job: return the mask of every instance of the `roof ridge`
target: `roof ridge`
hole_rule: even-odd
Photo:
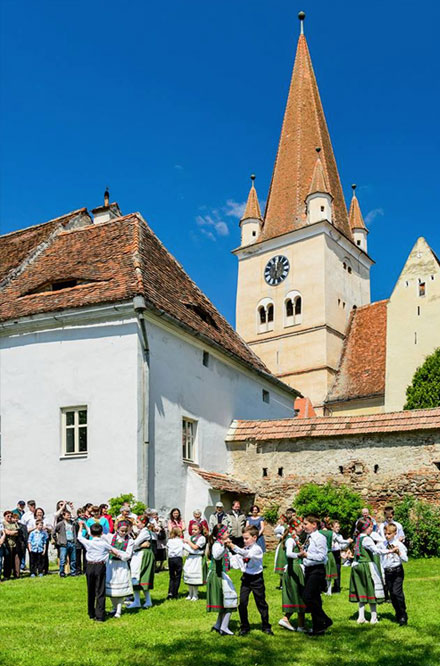
[[[4,238],[9,237],[15,234],[16,235],[26,232],[30,230],[37,229],[45,225],[59,221],[61,221],[65,218],[79,214],[87,211],[86,206],[57,217],[38,224],[27,227],[13,231],[9,232],[0,235],[0,240]]]

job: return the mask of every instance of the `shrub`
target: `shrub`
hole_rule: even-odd
[[[122,494],[116,497],[109,499],[109,513],[114,517],[120,514],[121,505],[125,502],[129,502],[132,512],[137,515],[141,514],[146,510],[146,506],[143,502],[136,500],[132,492],[127,494]]]
[[[406,537],[405,543],[412,557],[416,558],[440,556],[440,508],[422,500],[417,499],[412,496],[407,496],[395,506],[395,519],[401,523]]]
[[[331,518],[338,519],[341,525],[341,533],[345,536],[351,536],[355,522],[360,515],[361,510],[365,505],[360,494],[343,485],[336,485],[330,482],[323,485],[319,485],[315,483],[309,483],[302,486],[293,503],[299,515],[304,516],[308,514],[312,514],[322,519],[327,515]]]
[[[407,401],[403,410],[408,410],[426,408],[431,408],[440,406],[440,348],[439,348],[426,358],[424,362],[416,371],[413,377],[411,385],[407,386],[406,393]]]
[[[273,525],[277,522],[278,518],[280,505],[279,504],[273,503],[266,508],[263,513],[263,517],[265,521],[272,525]]]

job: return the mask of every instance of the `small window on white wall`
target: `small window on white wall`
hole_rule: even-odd
[[[182,422],[182,454],[183,460],[193,462],[195,453],[195,439],[197,423],[196,421],[183,417]]]
[[[260,301],[257,307],[257,332],[262,333],[273,330],[274,326],[274,305],[270,298],[265,298]]]
[[[62,455],[71,457],[87,454],[88,450],[88,418],[86,405],[77,407],[67,407],[61,409],[62,441]]]
[[[291,291],[286,295],[284,303],[284,326],[288,326],[297,325],[302,323],[302,298],[299,292],[295,291]]]

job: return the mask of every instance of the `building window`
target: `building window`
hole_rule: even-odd
[[[63,455],[68,456],[83,455],[88,452],[88,442],[87,429],[88,425],[87,418],[87,406],[61,408],[62,434],[62,451]]]
[[[267,308],[267,321],[269,322],[273,322],[274,318],[274,308],[273,304],[269,304]]]
[[[298,291],[292,291],[287,294],[284,303],[284,327],[296,325],[302,323],[302,298]]]
[[[203,359],[202,361],[204,366],[207,367],[209,366],[209,354],[207,351],[203,351]]]
[[[264,333],[273,330],[274,326],[274,305],[272,301],[268,298],[264,298],[258,305],[257,310],[257,333]]]
[[[361,246],[361,240],[357,240],[357,246]]]
[[[268,475],[268,468],[262,468],[262,475],[263,477],[267,477]]]
[[[295,316],[301,315],[302,313],[302,299],[299,295],[295,300]]]
[[[289,298],[286,302],[285,306],[286,308],[286,317],[293,317],[294,313],[293,304],[292,300]]]
[[[283,477],[284,475],[284,471],[283,467],[279,467],[278,470],[278,476]]]
[[[266,322],[266,310],[262,305],[259,309],[259,314],[260,324],[265,324]]]
[[[270,402],[270,395],[268,390],[263,389],[262,392],[262,398],[263,402],[268,403]]]
[[[344,470],[343,466],[340,465],[339,467],[339,471],[342,475],[344,471]]]
[[[182,422],[182,456],[185,461],[194,461],[195,440],[196,428],[197,422],[183,417]]]
[[[424,297],[426,292],[426,283],[424,282],[419,282],[419,295],[420,297]]]
[[[379,466],[380,465],[376,464],[374,466],[374,473],[377,473],[379,470]]]

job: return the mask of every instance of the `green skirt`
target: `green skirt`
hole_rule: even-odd
[[[134,586],[134,589],[152,590],[154,587],[155,563],[155,558],[152,549],[148,548],[144,550],[141,566],[139,580],[139,585]]]
[[[351,573],[349,591],[349,601],[357,603],[375,603],[377,602],[374,583],[371,575],[369,563],[367,562],[361,562],[358,564],[351,567]]]
[[[207,577],[207,612],[214,612],[219,613],[224,611],[231,612],[237,608],[225,608],[224,605],[223,589],[222,584],[222,577],[218,575],[215,570],[209,569]]]
[[[326,578],[327,582],[333,580],[337,578],[337,568],[335,558],[332,552],[330,550],[328,553],[328,557],[326,565]]]
[[[277,547],[275,555],[274,572],[279,574],[283,574],[285,567],[287,563],[287,558],[286,554],[285,549],[281,543]]]
[[[304,575],[300,563],[297,559],[289,559],[286,570],[284,572],[282,580],[282,609],[285,613],[294,612],[305,612],[306,606],[301,596],[304,586]]]

